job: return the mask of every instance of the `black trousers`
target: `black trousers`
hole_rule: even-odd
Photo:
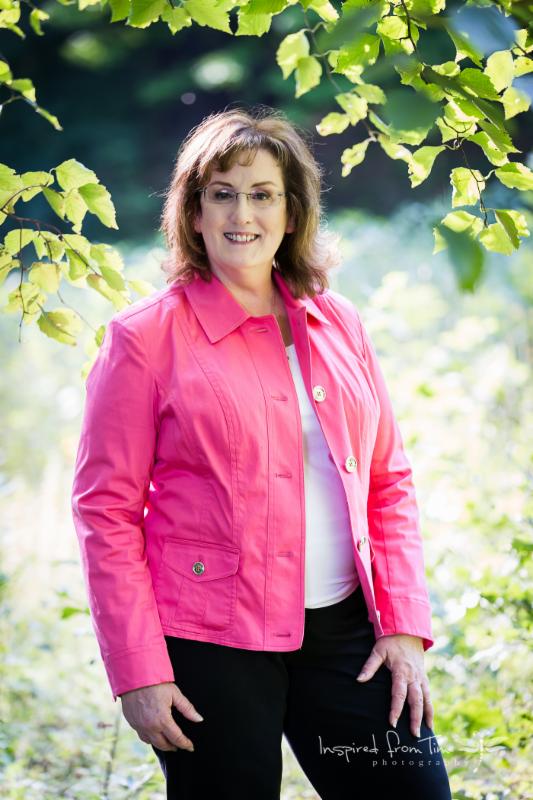
[[[302,649],[291,652],[252,651],[174,637],[165,636],[177,685],[205,719],[201,722],[190,722],[173,707],[172,716],[194,745],[195,751],[163,751],[153,747],[166,779],[168,800],[279,800],[282,775],[282,735],[286,737],[302,769],[322,800],[363,800],[371,790],[374,797],[404,800],[452,800],[446,768],[434,731],[422,720],[419,739],[410,732],[410,711],[407,699],[395,730],[388,722],[391,703],[392,672],[383,664],[369,681],[360,684],[356,679],[376,640],[360,585],[349,597],[334,605],[305,611],[305,628]]]

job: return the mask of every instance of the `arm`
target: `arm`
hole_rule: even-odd
[[[87,379],[87,396],[75,468],[72,495],[72,512],[81,553],[82,567],[88,595],[92,621],[114,698],[139,687],[174,681],[174,676],[159,618],[149,569],[146,558],[143,525],[145,502],[149,486],[157,432],[156,407],[157,389],[142,346],[135,334],[113,319],[109,324],[96,361]]]
[[[397,634],[408,634],[422,638],[424,651],[432,647],[431,609],[425,574],[422,540],[420,530],[418,509],[410,464],[404,451],[402,437],[393,410],[385,381],[371,340],[358,315],[365,357],[379,400],[380,416],[371,463],[367,511],[370,537],[375,555],[372,564],[376,603],[381,615],[380,620],[384,635]]]

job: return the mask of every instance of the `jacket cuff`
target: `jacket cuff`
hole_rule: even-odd
[[[164,643],[151,646],[123,651],[103,657],[105,667],[112,692],[114,703],[118,696],[135,689],[167,682],[174,682],[174,673],[166,645],[163,640]]]
[[[403,634],[416,636],[422,639],[424,651],[428,650],[434,643],[431,624],[431,604],[421,600],[405,597],[391,598],[392,605],[387,609],[380,608],[380,621],[373,622],[376,640],[386,635]]]

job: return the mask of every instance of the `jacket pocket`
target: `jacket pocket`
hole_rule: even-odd
[[[216,630],[224,630],[233,624],[235,612],[237,572],[240,554],[238,549],[225,547],[209,542],[181,539],[166,539],[163,549],[161,569],[158,576],[156,590],[161,621],[171,626],[193,625]]]

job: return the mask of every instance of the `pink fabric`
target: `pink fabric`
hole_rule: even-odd
[[[280,331],[274,316],[252,317],[214,274],[210,283],[198,278],[188,285],[172,285],[116,314],[108,325],[102,347],[87,380],[87,396],[73,482],[72,505],[92,619],[114,699],[125,691],[174,679],[164,634],[253,650],[291,651],[301,647],[304,630],[304,588],[305,518],[302,441],[297,398]],[[333,289],[313,298],[295,299],[276,268],[273,276],[284,298],[303,378],[346,492],[353,535],[355,563],[376,637],[401,632],[421,637],[427,650],[433,643],[418,512],[410,465],[373,346],[353,304]]]

